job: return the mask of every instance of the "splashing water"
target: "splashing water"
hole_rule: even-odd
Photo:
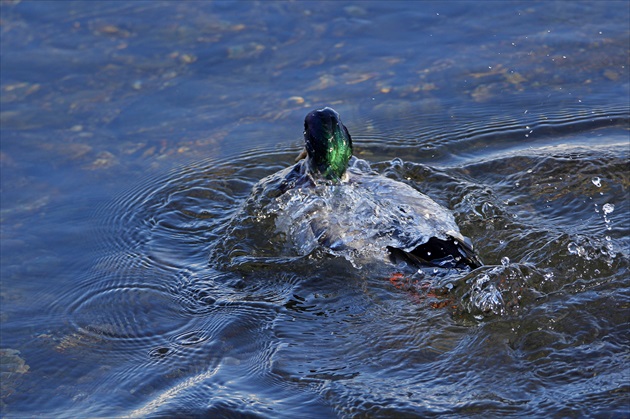
[[[581,257],[586,256],[587,256],[587,253],[584,247],[579,245],[574,242],[570,242],[567,246],[567,249],[570,254],[573,254]]]
[[[602,208],[603,214],[603,218],[606,225],[606,230],[611,230],[612,228],[608,215],[612,213],[614,210],[614,205],[610,203],[605,203]]]
[[[503,311],[504,302],[501,293],[494,284],[490,282],[490,277],[487,273],[473,281],[470,292],[470,301],[474,307],[484,313],[488,313],[501,314]]]
[[[605,215],[612,213],[614,210],[615,209],[614,204],[606,203],[602,208],[603,211]]]

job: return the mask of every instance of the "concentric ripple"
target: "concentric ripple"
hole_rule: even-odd
[[[323,415],[410,413],[449,413],[463,396],[467,405],[521,413],[522,406],[540,403],[547,396],[528,392],[532,383],[580,380],[565,371],[571,356],[585,354],[580,342],[596,342],[600,334],[614,333],[599,350],[604,358],[625,344],[620,336],[618,307],[627,304],[628,274],[630,267],[627,186],[630,180],[624,168],[629,157],[625,137],[616,130],[596,129],[563,137],[555,137],[534,148],[520,149],[512,147],[462,162],[458,156],[450,166],[433,166],[383,155],[356,136],[357,155],[372,155],[372,168],[386,176],[407,183],[453,211],[463,234],[471,238],[486,265],[471,272],[403,271],[375,266],[354,266],[345,259],[316,249],[306,256],[288,257],[272,218],[259,213],[248,198],[258,180],[291,164],[298,150],[254,152],[226,162],[205,161],[144,182],[99,211],[99,217],[114,213],[99,230],[103,237],[101,257],[74,291],[75,303],[68,307],[73,329],[59,346],[63,350],[110,354],[106,369],[93,378],[92,388],[102,404],[94,411],[107,415],[107,400],[137,407],[128,411],[128,416],[173,415],[223,415],[239,411],[262,416],[294,409],[297,403]],[[459,381],[488,389],[478,401],[452,387]],[[521,361],[536,373],[520,385],[507,378],[521,373]],[[594,364],[601,373],[613,378],[623,362]],[[570,322],[572,311],[581,311],[582,331]],[[553,350],[560,350],[558,362],[541,361]],[[397,145],[404,156],[413,154],[413,146]],[[586,145],[592,136],[602,139],[600,144]],[[475,152],[476,140],[461,155]],[[511,385],[513,395],[503,393]],[[404,396],[395,389],[404,386]],[[106,390],[118,388],[113,396]]]

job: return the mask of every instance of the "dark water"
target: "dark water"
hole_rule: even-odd
[[[5,1],[1,4],[1,301],[2,417],[422,417],[431,416],[628,417],[630,413],[630,287],[629,56],[630,14],[628,2],[32,2]],[[355,142],[355,153],[385,175],[412,185],[453,211],[463,233],[472,239],[486,265],[472,272],[401,277],[390,267],[363,270],[317,251],[308,257],[287,259],[266,241],[259,226],[241,212],[252,187],[261,178],[290,165],[300,148],[303,119],[307,111],[328,105],[339,111]]]

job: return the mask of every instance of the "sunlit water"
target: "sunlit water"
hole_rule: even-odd
[[[87,417],[348,417],[455,416],[620,417],[629,415],[630,262],[628,98],[628,5],[624,3],[420,3],[409,9],[406,3],[103,3],[2,3],[2,416]],[[259,180],[293,164],[301,145],[302,118],[309,110],[334,105],[352,134],[356,156],[369,162],[372,170],[413,187],[452,211],[463,235],[471,238],[485,266],[472,271],[414,270],[386,264],[363,265],[356,260],[312,245],[302,253],[277,232],[275,219],[250,210],[248,199]]]

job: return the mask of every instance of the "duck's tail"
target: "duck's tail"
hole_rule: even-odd
[[[472,248],[472,244],[464,240],[457,239],[449,235],[446,240],[435,237],[430,238],[427,242],[408,252],[394,247],[388,247],[391,257],[394,262],[403,261],[418,266],[431,266],[462,269],[467,267],[471,269],[475,269],[483,265],[483,264]]]

